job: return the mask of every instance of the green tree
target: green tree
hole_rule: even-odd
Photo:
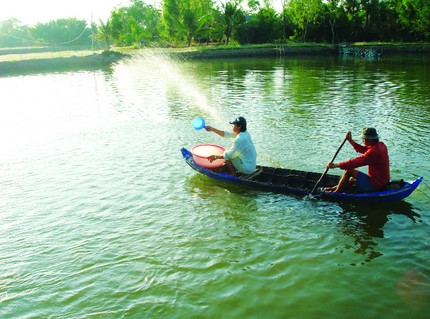
[[[132,5],[126,10],[128,18],[128,30],[131,35],[131,38],[135,43],[144,42],[148,43],[151,39],[159,37],[159,28],[158,28],[161,18],[161,13],[152,5],[147,4],[141,0],[132,0]]]
[[[248,0],[248,7],[252,13],[258,12],[258,11],[260,8],[260,2],[257,0]]]
[[[213,4],[211,0],[164,0],[163,5],[163,20],[168,38],[176,42],[181,41],[186,41],[187,45],[190,46],[193,40],[196,39],[206,38],[208,42],[214,26]]]
[[[371,41],[378,40],[380,36],[380,32],[384,27],[384,21],[380,21],[381,1],[379,0],[361,0],[360,5],[360,12],[359,16],[361,17],[362,30],[363,34],[362,35],[362,39],[366,41]]]
[[[183,18],[182,25],[186,35],[187,46],[189,47],[194,37],[197,33],[198,27],[198,19],[197,12],[191,8],[191,6],[188,7],[183,10]]]
[[[282,8],[281,12],[282,30],[282,40],[285,42],[287,39],[287,35],[290,23],[289,14],[288,16],[289,8],[288,10],[289,0],[281,0],[281,4]]]
[[[207,35],[208,28],[210,27],[210,12],[211,14],[210,7],[212,6],[212,2],[207,0],[184,0],[184,10],[183,8],[181,23],[185,32],[186,41],[188,46],[190,46],[193,39],[202,35]]]
[[[110,20],[108,19],[106,23],[105,24],[102,20],[98,21],[100,22],[100,24],[97,29],[96,39],[103,42],[104,43],[107,50],[109,50],[110,46],[110,42],[112,37],[112,29]]]
[[[166,35],[167,38],[173,40],[179,40],[180,36],[179,37],[180,23],[179,21],[181,13],[181,5],[180,0],[164,0],[163,3],[162,20],[165,27]]]
[[[199,20],[199,29],[196,37],[199,42],[205,41],[208,45],[213,39],[213,38],[217,39],[222,37],[222,32],[219,27],[218,23],[219,19],[219,13],[213,6],[212,0],[202,0],[208,3],[203,8],[203,16]]]
[[[363,40],[359,38],[361,38],[363,33],[363,27],[361,11],[361,5],[360,0],[344,0],[343,6],[345,11],[348,22],[348,27],[349,33],[347,41],[354,41]]]
[[[328,0],[328,2],[324,3],[326,17],[326,21],[328,22],[330,28],[331,36],[331,43],[334,43],[336,38],[336,24],[342,15],[343,11],[340,5],[341,0]]]
[[[245,23],[245,16],[244,11],[240,8],[240,4],[241,0],[235,0],[233,1],[229,1],[221,5],[221,27],[223,31],[225,38],[225,42],[227,45],[230,43],[230,39],[234,41],[237,31],[238,27]]]
[[[393,0],[393,5],[398,16],[400,27],[406,32],[408,37],[412,40],[430,40],[430,4],[428,0]]]
[[[322,18],[323,13],[323,9],[322,0],[291,0],[289,4],[289,11],[290,17],[296,27],[296,35],[301,37],[303,41],[306,41],[308,33],[310,27],[315,27],[318,19]]]
[[[75,18],[68,18],[66,19],[62,19],[52,20],[46,23],[37,23],[34,27],[30,29],[31,34],[34,39],[48,45],[66,45],[70,46],[91,45],[91,29],[87,27],[87,22],[84,20],[79,20]]]
[[[110,19],[112,37],[118,45],[130,45],[148,43],[155,38],[158,38],[160,32],[159,27],[161,19],[161,14],[153,5],[147,5],[143,0],[132,0],[132,6],[119,8],[111,12]]]
[[[392,1],[380,1],[379,6],[378,19],[376,27],[378,28],[378,40],[383,41],[393,41],[401,37],[398,31],[398,25],[399,25],[397,20],[395,11],[390,2]]]
[[[261,8],[257,13],[253,15],[247,25],[246,31],[249,44],[250,43],[267,43],[274,42],[282,38],[283,34],[282,29],[282,21],[276,12],[274,8]]]
[[[110,23],[111,32],[112,38],[117,44],[121,45],[122,43],[123,34],[126,32],[126,23],[127,18],[125,10],[125,8],[119,8],[117,9],[112,11],[109,19]]]
[[[32,44],[32,39],[30,38],[29,29],[27,26],[23,26],[19,20],[15,18],[11,18],[0,22],[0,47],[16,47],[30,45]]]

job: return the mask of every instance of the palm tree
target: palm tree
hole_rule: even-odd
[[[110,21],[109,18],[105,24],[102,20],[98,21],[100,22],[100,24],[98,28],[98,32],[96,35],[97,40],[102,41],[104,42],[107,49],[108,51],[110,48],[110,40],[112,36],[112,30]]]

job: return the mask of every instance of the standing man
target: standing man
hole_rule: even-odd
[[[233,132],[222,131],[207,125],[205,128],[207,132],[213,132],[222,137],[234,139],[233,144],[229,150],[224,152],[222,155],[211,155],[210,160],[211,162],[217,159],[225,159],[226,166],[229,172],[232,176],[236,176],[236,171],[237,171],[243,174],[250,174],[254,172],[256,168],[256,151],[250,135],[247,129],[247,123],[244,117],[241,116],[229,123],[233,125]]]
[[[327,168],[340,168],[345,170],[339,182],[339,184],[333,187],[328,187],[324,189],[325,191],[342,192],[351,184],[355,183],[360,192],[368,192],[377,191],[385,187],[390,180],[389,163],[389,159],[387,147],[384,143],[379,141],[379,137],[375,128],[367,127],[363,129],[361,136],[364,146],[357,143],[352,139],[351,132],[347,132],[346,136],[349,142],[356,151],[364,155],[362,155],[344,162],[327,164]],[[368,175],[355,169],[364,166],[368,166]]]

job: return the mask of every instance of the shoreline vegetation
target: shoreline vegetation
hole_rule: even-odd
[[[293,44],[277,44],[234,46],[204,46],[185,48],[145,48],[139,49],[123,47],[114,48],[108,51],[76,50],[54,50],[50,48],[39,47],[31,48],[14,48],[0,49],[0,75],[12,73],[33,72],[45,72],[53,69],[86,68],[96,68],[105,67],[124,58],[129,58],[144,53],[160,54],[187,59],[238,58],[265,56],[320,55],[334,55],[345,54],[343,50],[349,55],[363,56],[363,52],[377,52],[379,56],[397,54],[430,54],[430,43],[364,43],[342,44],[295,43]]]

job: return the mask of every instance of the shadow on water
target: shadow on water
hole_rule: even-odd
[[[345,244],[345,248],[365,257],[364,261],[360,263],[362,265],[371,261],[383,255],[378,249],[377,238],[384,238],[384,226],[389,220],[389,215],[402,215],[407,217],[414,223],[420,222],[420,215],[415,212],[413,204],[403,201],[392,203],[380,203],[376,204],[364,203],[355,204],[345,203],[338,204],[342,210],[340,216],[341,232],[353,239],[353,244]],[[356,266],[356,263],[351,263],[351,265]]]
[[[384,238],[384,227],[389,220],[391,215],[402,215],[408,218],[412,223],[421,223],[420,216],[416,211],[415,207],[411,203],[404,201],[389,203],[337,203],[339,209],[333,220],[346,242],[337,247],[341,254],[346,251],[352,251],[359,256],[358,261],[349,263],[353,266],[363,265],[383,255],[378,248],[378,239]],[[263,192],[246,187],[227,184],[219,181],[208,179],[197,174],[188,178],[187,182],[190,192],[205,200],[210,199],[212,205],[224,207],[231,205],[238,211],[243,211],[244,208],[238,206],[249,205],[254,206],[252,210],[246,209],[249,212],[258,209],[255,205],[255,195]],[[296,198],[301,201],[301,198],[293,195],[284,195],[290,198]],[[228,194],[234,194],[239,195],[239,198],[226,196]],[[245,200],[244,196],[250,200]]]
[[[339,205],[343,211],[343,217],[353,216],[361,221],[363,227],[370,236],[384,238],[383,228],[388,219],[388,215],[403,215],[409,218],[412,222],[417,223],[419,220],[420,215],[415,212],[413,205],[405,201],[398,201],[400,202],[386,203],[380,203],[376,204],[364,203],[353,204],[349,203],[340,203]]]
[[[208,199],[212,197],[217,195],[229,193],[241,195],[248,195],[252,194],[256,191],[251,188],[246,187],[232,184],[228,184],[224,182],[208,178],[199,174],[195,174],[191,173],[193,174],[187,178],[187,185],[191,193],[196,194],[203,199]]]
[[[193,206],[194,214],[209,228],[216,229],[218,234],[223,234],[229,238],[235,239],[248,237],[257,232],[261,225],[257,221],[256,214],[259,206],[255,196],[245,190],[237,188],[234,189],[222,187],[218,181],[212,181],[205,177],[197,175],[193,175],[185,179],[185,187],[190,195]]]
[[[223,211],[225,214],[237,216],[237,212],[246,212],[247,215],[258,210],[255,193],[245,188],[234,185],[227,185],[230,187],[224,187],[223,183],[219,181],[209,179],[206,177],[199,175],[192,175],[186,179],[185,186],[190,194],[199,200],[203,200],[203,206],[204,210],[213,211]],[[196,207],[198,207],[199,203],[195,203]]]

